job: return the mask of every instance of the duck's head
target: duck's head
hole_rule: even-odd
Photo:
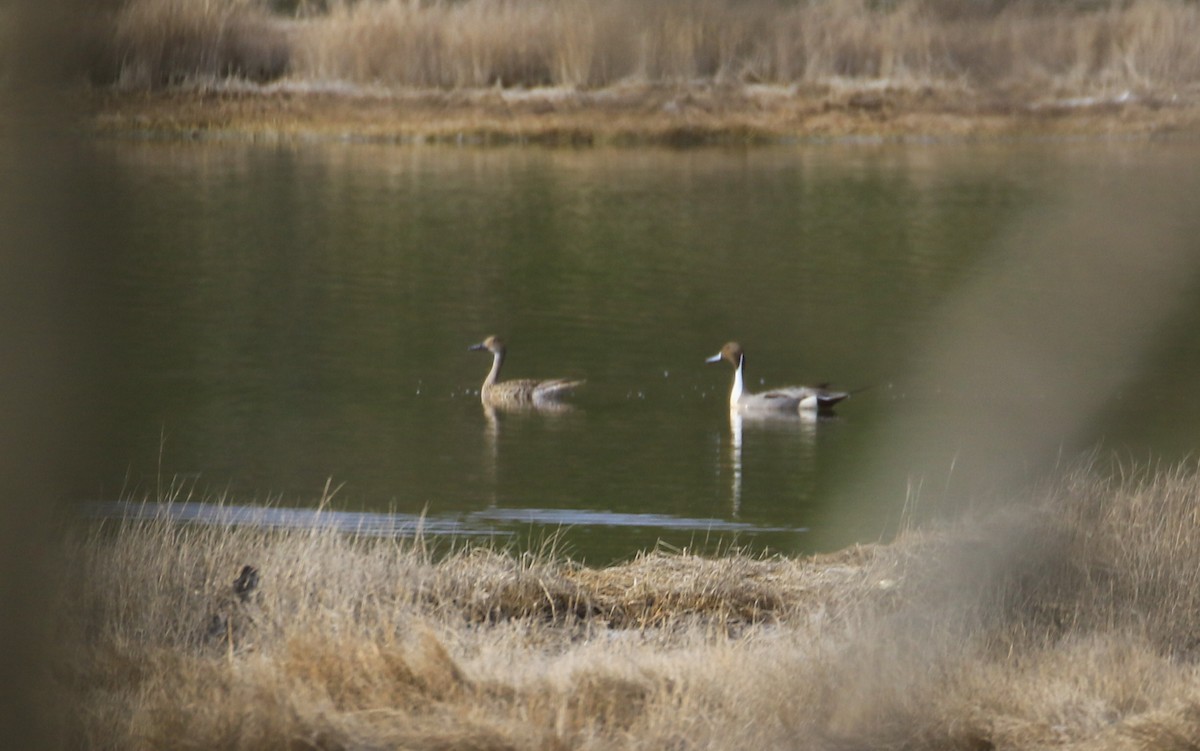
[[[741,345],[732,341],[725,344],[718,353],[706,359],[706,363],[716,363],[725,360],[729,362],[736,368],[740,367],[744,354]]]
[[[505,345],[502,339],[494,335],[488,337],[481,342],[470,346],[469,351],[486,350],[494,354],[505,351]]]

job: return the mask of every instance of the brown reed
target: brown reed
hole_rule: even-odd
[[[285,75],[299,81],[339,81],[399,88],[566,87],[593,89],[632,83],[822,85],[839,82],[884,82],[893,86],[965,86],[999,89],[1021,88],[1056,94],[1172,90],[1194,87],[1200,78],[1200,6],[1183,0],[1145,0],[1055,3],[1014,0],[965,4],[933,0],[867,0],[779,2],[772,0],[667,0],[663,2],[564,0],[366,0],[292,5],[290,16],[260,0],[126,0],[101,20],[117,82],[130,87],[153,87],[185,80],[232,76],[264,81]]]

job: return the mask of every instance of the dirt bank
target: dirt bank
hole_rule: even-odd
[[[592,91],[564,89],[387,90],[333,85],[283,84],[264,86],[222,84],[152,92],[123,92],[99,88],[83,94],[87,104],[87,129],[103,134],[284,140],[298,139],[497,144],[528,143],[559,145],[674,145],[776,143],[803,140],[870,138],[906,140],[1084,136],[1141,136],[1200,133],[1200,95],[1118,93],[1110,97],[1053,99],[1024,92],[986,93],[928,88],[701,86],[631,86]]]

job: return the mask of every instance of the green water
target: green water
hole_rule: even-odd
[[[567,549],[594,562],[624,557],[658,542],[709,549],[730,544],[788,552],[820,550],[884,536],[908,506],[927,510],[1011,496],[1062,462],[1099,446],[1136,459],[1187,457],[1197,448],[1200,298],[1200,147],[1195,143],[821,144],[747,150],[612,150],[468,149],[349,145],[256,146],[204,143],[94,143],[105,180],[115,252],[88,270],[103,289],[96,464],[77,484],[86,499],[140,498],[174,482],[198,499],[311,507],[331,481],[334,510],[427,515],[529,544],[558,529]],[[732,338],[746,347],[750,388],[822,382],[857,391],[832,420],[731,423],[726,403],[732,369],[702,362]],[[490,333],[508,339],[506,377],[586,377],[569,414],[484,414],[476,394],[491,360],[466,348]]]

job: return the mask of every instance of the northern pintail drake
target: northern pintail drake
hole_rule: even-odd
[[[833,406],[850,395],[846,392],[830,391],[823,387],[791,386],[754,394],[747,392],[744,386],[745,355],[741,345],[736,342],[727,342],[716,355],[706,359],[709,364],[727,360],[735,369],[729,402],[731,410],[741,413],[775,414],[796,413],[803,415],[830,414]]]
[[[560,379],[539,380],[535,379],[523,379],[503,381],[497,380],[506,355],[506,346],[501,338],[494,336],[490,336],[480,343],[470,346],[468,350],[487,350],[493,354],[492,368],[483,382],[480,392],[481,402],[488,407],[554,407],[561,398],[585,381],[580,380]]]

